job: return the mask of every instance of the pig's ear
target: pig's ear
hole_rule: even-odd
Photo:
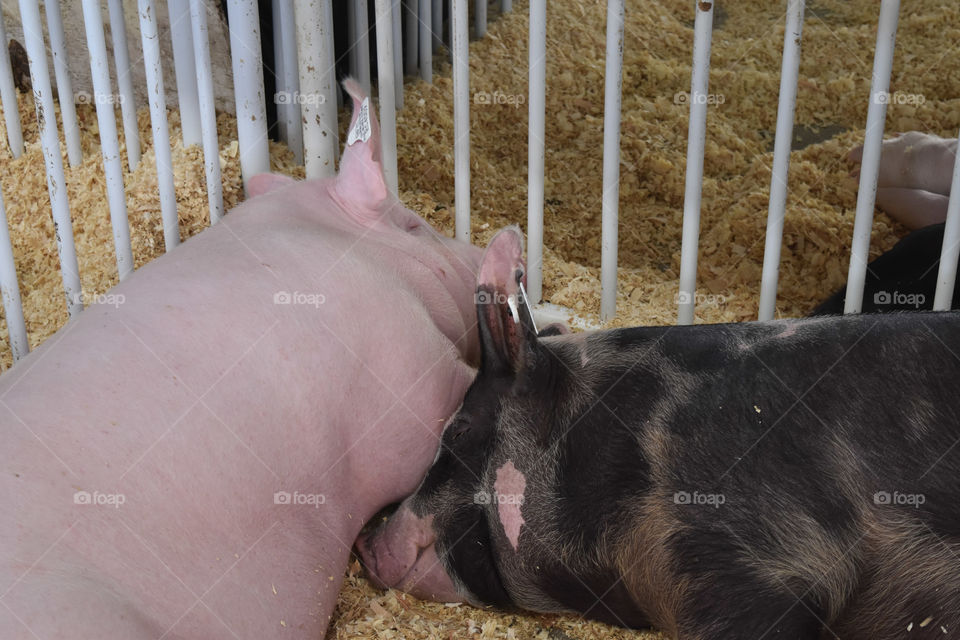
[[[261,173],[253,176],[248,180],[247,185],[248,196],[252,198],[261,195],[268,193],[296,182],[293,178],[284,175],[269,173]]]
[[[509,227],[499,232],[491,241],[482,258],[479,273],[476,299],[482,356],[480,374],[514,375],[522,371],[533,362],[537,343],[536,331],[530,310],[520,290],[525,271],[522,256],[522,235],[517,227]]]
[[[385,181],[381,158],[381,143],[379,126],[371,99],[366,96],[358,83],[349,78],[344,81],[344,88],[352,99],[353,105],[353,113],[337,180],[337,190],[342,196],[359,205],[361,210],[373,210],[387,197],[388,191]]]

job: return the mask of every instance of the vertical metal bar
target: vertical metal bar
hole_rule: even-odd
[[[694,50],[691,89],[689,99],[690,107],[681,256],[681,266],[678,301],[678,324],[693,324],[696,287],[696,278],[705,140],[710,57],[714,3],[695,2]]]
[[[100,143],[104,166],[108,202],[115,246],[118,275],[121,281],[130,275],[134,268],[126,206],[122,167],[116,126],[114,101],[108,67],[108,59],[99,0],[83,0],[82,4],[87,44],[90,56],[92,78],[99,130]]]
[[[958,264],[960,257],[960,154],[955,161],[949,200],[938,274],[937,286],[934,300],[933,309],[937,311],[945,311],[951,308],[955,286]]]
[[[335,175],[335,163],[338,146],[337,101],[335,82],[335,63],[332,0],[295,0],[296,33],[298,46],[299,80],[301,95],[305,96],[300,105],[301,120],[303,127],[304,164],[307,179],[329,177]]]
[[[857,313],[861,311],[878,178],[882,144],[900,3],[899,0],[882,0],[878,25],[876,47],[862,161],[846,294],[844,313]]]
[[[432,83],[432,42],[431,31],[432,19],[431,15],[432,9],[432,0],[420,0],[419,33],[418,37],[419,47],[419,60],[420,76],[426,83]]]
[[[805,0],[789,0],[786,22],[780,84],[778,114],[770,192],[759,310],[759,321],[772,320],[775,311],[782,240],[787,193],[787,187],[797,90]]]
[[[470,215],[470,125],[469,116],[470,102],[469,95],[468,0],[452,0],[451,20],[454,98],[454,145],[455,167],[455,237],[466,242],[470,242],[471,236]]]
[[[45,2],[49,38],[57,86],[58,97],[63,125],[68,160],[71,167],[77,166],[82,160],[79,128],[76,114],[75,101],[67,60],[68,56],[66,49],[65,38],[59,2]],[[6,38],[0,43],[6,48]]]
[[[404,18],[405,38],[404,59],[404,71],[406,75],[417,75],[418,61],[418,0],[404,0]]]
[[[501,0],[501,13],[506,13],[512,11],[512,0]]]
[[[475,37],[478,39],[485,37],[487,28],[487,0],[475,0]]]
[[[355,76],[366,94],[369,95],[371,91],[371,69],[370,58],[369,25],[367,0],[353,0],[354,24],[355,28],[354,37],[354,44],[356,56],[357,72]]]
[[[175,73],[183,146],[187,147],[201,142],[201,131],[196,69],[189,0],[168,0],[168,13],[173,49]]]
[[[391,4],[391,8],[393,40],[393,63],[395,83],[396,107],[399,110],[403,108],[404,102],[403,66],[402,33],[401,0],[394,0]]]
[[[50,199],[68,313],[72,319],[83,309],[82,293],[63,167],[46,55],[38,3],[34,0],[18,0],[34,95],[39,133],[45,164]]]
[[[296,23],[293,4],[289,2],[275,2],[273,6],[274,14],[274,28],[275,58],[277,62],[278,91],[284,91],[288,99],[282,104],[277,105],[283,116],[278,117],[284,142],[291,149],[298,164],[303,164],[303,139],[301,123],[300,104],[304,99],[315,100],[317,96],[302,96],[299,89],[299,77],[296,32]]]
[[[380,107],[380,119],[382,160],[385,180],[388,188],[394,196],[398,196],[397,143],[395,97],[392,54],[394,50],[392,41],[393,35],[391,1],[387,0],[375,0],[375,18],[378,60],[378,91]]]
[[[172,165],[166,106],[166,96],[164,88],[158,27],[154,0],[138,0],[138,11],[151,120],[154,151],[158,181],[158,188],[164,233],[164,243],[165,251],[169,251],[180,243],[176,197]]]
[[[270,165],[262,64],[262,54],[257,0],[228,0],[227,6],[230,31],[231,53],[238,134],[239,156],[244,187],[253,175],[270,171]]]
[[[2,298],[10,345],[14,362],[25,356],[29,351],[29,343],[24,318],[9,230],[2,194],[0,194],[0,294]]]
[[[13,158],[19,158],[24,149],[22,131],[17,97],[7,43],[2,11],[0,11],[0,43],[4,43],[0,53],[0,101],[2,101],[8,140]]]
[[[275,103],[277,120],[276,124],[278,140],[289,147],[287,119],[285,117],[288,105],[299,97],[287,91],[284,80],[284,57],[283,20],[281,16],[281,8],[286,4],[282,2],[271,2],[271,18],[270,23],[274,50],[273,55],[273,71],[275,79],[275,91],[273,96],[265,96],[268,105],[271,100]],[[292,5],[288,5],[290,11],[292,12]]]
[[[436,52],[442,51],[443,45],[443,10],[444,4],[443,0],[432,0],[432,9],[431,14],[433,47]]]
[[[211,221],[211,225],[219,222],[223,215],[222,180],[221,175],[215,107],[205,0],[190,0],[190,9],[198,94],[198,101],[206,180],[206,185]]]
[[[122,0],[108,0],[109,16],[113,47],[114,61],[117,79],[126,149],[129,169],[133,171],[139,162],[141,154],[137,116],[137,107],[133,87],[126,33],[126,27]],[[109,91],[105,96],[111,96]],[[100,30],[102,33],[102,21]]]
[[[529,69],[528,128],[528,209],[527,232],[527,291],[531,304],[539,303],[542,298],[543,244],[545,137],[545,67],[546,45],[546,0],[530,0],[528,65]]]
[[[616,312],[618,245],[620,138],[624,33],[624,0],[607,0],[607,32],[606,49],[603,172],[601,262],[601,321],[612,320]]]

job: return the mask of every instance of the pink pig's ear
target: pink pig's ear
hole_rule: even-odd
[[[532,364],[537,341],[536,332],[530,309],[520,291],[520,284],[525,281],[525,270],[522,254],[523,241],[521,231],[513,225],[502,230],[491,240],[482,258],[479,272],[476,299],[482,357],[480,370],[482,374],[513,375],[521,372],[527,364]]]
[[[247,185],[248,197],[254,197],[265,194],[296,182],[293,178],[284,175],[269,173],[261,173],[253,176],[248,180]]]
[[[380,131],[373,104],[356,81],[347,78],[342,85],[353,100],[353,113],[337,180],[337,190],[344,199],[357,204],[358,209],[373,212],[382,201],[387,197],[388,191],[385,181],[381,158],[381,144]]]

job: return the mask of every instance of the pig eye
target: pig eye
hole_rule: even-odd
[[[470,423],[464,420],[460,420],[452,425],[451,424],[450,433],[450,439],[454,441],[470,431],[471,426]]]

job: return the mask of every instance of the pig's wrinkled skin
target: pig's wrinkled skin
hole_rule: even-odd
[[[379,135],[374,119],[371,137],[346,149],[337,179],[297,182],[270,175],[251,180],[252,197],[218,224],[146,266],[111,291],[106,304],[91,306],[0,379],[0,636],[4,639],[111,639],[322,638],[333,609],[352,543],[364,523],[382,507],[412,493],[434,455],[440,431],[472,380],[478,355],[473,298],[480,249],[443,237],[387,194],[379,161]]]
[[[957,140],[943,138],[918,132],[907,132],[883,143],[882,147],[876,206],[911,229],[917,229],[945,221],[957,148]],[[848,154],[848,159],[858,165],[862,161],[863,147],[859,145]],[[859,178],[860,171],[858,166],[850,175]]]
[[[655,626],[680,640],[959,639],[960,633],[960,397],[955,390],[960,374],[960,316],[957,312],[856,315],[800,320],[677,327],[642,327],[545,338],[535,336],[526,306],[516,296],[521,240],[499,234],[479,270],[478,302],[481,366],[460,407],[445,429],[436,460],[417,490],[379,530],[357,542],[365,564],[382,583],[409,588],[411,567],[432,586],[450,581],[462,598],[476,605],[550,612],[572,612],[627,627]],[[430,555],[440,559],[436,567],[418,566]]]

